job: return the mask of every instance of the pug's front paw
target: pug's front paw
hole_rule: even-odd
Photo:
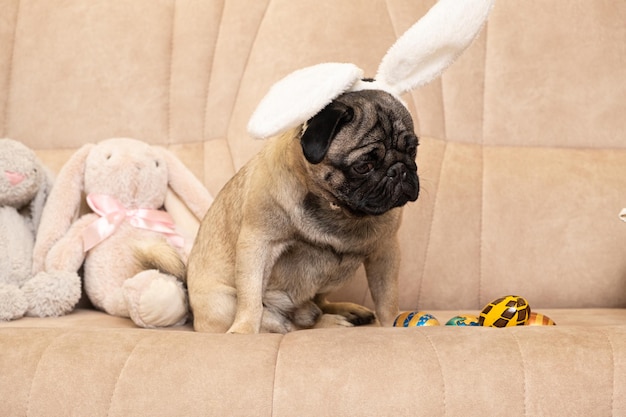
[[[227,333],[232,334],[252,334],[259,333],[259,331],[256,327],[251,324],[242,322],[243,323],[233,323],[233,325],[228,329]]]

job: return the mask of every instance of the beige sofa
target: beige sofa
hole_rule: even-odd
[[[421,139],[418,159],[423,189],[419,201],[407,206],[402,226],[401,309],[428,311],[444,322],[457,313],[478,313],[487,302],[506,294],[526,296],[533,310],[550,316],[558,326],[496,329],[479,327],[362,328],[299,331],[285,335],[221,335],[194,333],[189,326],[159,330],[137,329],[128,319],[112,317],[84,306],[61,318],[26,318],[0,324],[0,416],[24,416],[616,416],[626,416],[626,226],[617,216],[626,203],[626,4],[622,0],[497,0],[488,25],[474,44],[440,79],[406,97]],[[215,195],[232,174],[264,144],[247,137],[245,123],[271,84],[296,68],[328,61],[356,63],[372,76],[383,53],[435,0],[88,0],[0,0],[0,135],[17,139],[36,150],[42,161],[56,172],[80,145],[116,136],[128,136],[166,146],[176,153]],[[372,305],[362,272],[334,298]]]

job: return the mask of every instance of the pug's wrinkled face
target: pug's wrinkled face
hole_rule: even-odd
[[[390,94],[379,90],[364,90],[343,94],[308,121],[301,138],[303,153],[309,164],[308,169],[310,177],[321,197],[357,216],[378,215],[417,199],[419,192],[419,182],[415,160],[418,143],[411,116],[406,107]]]

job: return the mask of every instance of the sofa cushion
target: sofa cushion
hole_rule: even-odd
[[[25,319],[0,325],[0,415],[59,416],[75,415],[104,416],[148,415],[153,416],[303,416],[336,415],[487,416],[504,414],[565,416],[621,415],[626,409],[626,345],[625,310],[546,310],[558,326],[505,328],[453,327],[321,329],[295,332],[284,335],[219,335],[190,332],[187,327],[167,331],[132,328],[130,322],[90,311],[79,311],[59,319]],[[432,312],[444,319],[454,312]]]

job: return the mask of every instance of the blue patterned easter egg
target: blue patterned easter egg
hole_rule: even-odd
[[[453,317],[445,323],[448,326],[479,326],[479,320],[478,316],[469,314],[465,314],[459,315]]]
[[[394,322],[393,326],[398,327],[404,327],[427,326],[436,326],[440,325],[439,321],[432,315],[428,313],[417,311],[411,311],[407,312],[404,312],[398,315]]]

